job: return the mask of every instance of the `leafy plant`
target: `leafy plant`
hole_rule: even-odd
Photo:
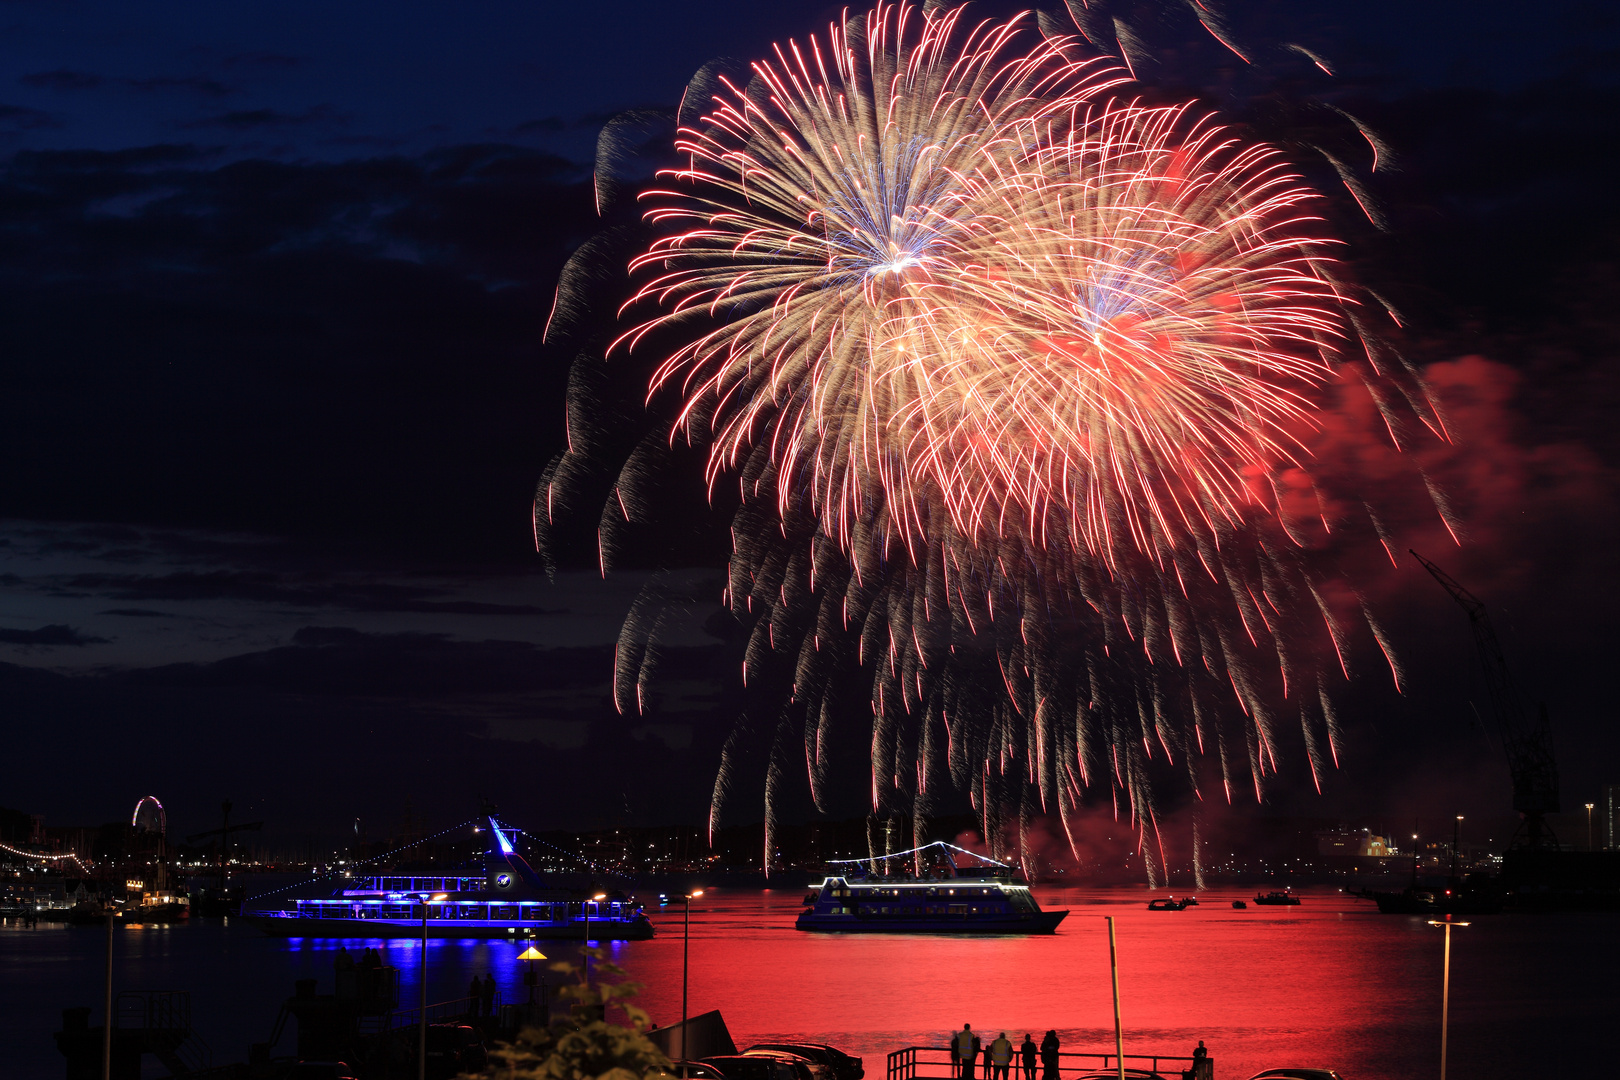
[[[565,962],[550,964],[550,970],[560,973],[565,981],[557,993],[558,1001],[568,1003],[568,1015],[547,1026],[522,1029],[512,1044],[493,1051],[491,1056],[497,1063],[491,1074],[504,1080],[635,1080],[672,1074],[671,1061],[644,1034],[653,1026],[647,1013],[630,1002],[642,987],[636,982],[592,982],[580,968]],[[587,949],[597,974],[620,977],[626,972],[607,960],[603,949]],[[609,1020],[609,1009],[622,1014],[622,1024]]]

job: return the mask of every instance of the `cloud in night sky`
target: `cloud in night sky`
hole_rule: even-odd
[[[48,625],[34,630],[0,629],[0,644],[31,646],[66,646],[77,647],[108,643],[108,639],[84,635],[74,628],[64,625]]]

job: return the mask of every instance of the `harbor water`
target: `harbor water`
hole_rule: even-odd
[[[1057,1030],[1065,1050],[1108,1050],[1113,1040],[1105,915],[1117,915],[1125,1050],[1185,1055],[1202,1038],[1225,1080],[1242,1080],[1265,1068],[1289,1065],[1335,1068],[1349,1080],[1428,1080],[1439,1073],[1442,934],[1423,918],[1379,915],[1372,904],[1329,890],[1305,890],[1300,907],[1233,909],[1230,901],[1254,896],[1235,889],[1202,893],[1200,905],[1181,912],[1148,912],[1143,889],[1036,889],[1042,907],[1072,909],[1055,936],[1018,937],[808,934],[792,929],[804,890],[711,890],[692,906],[690,932],[690,1011],[721,1010],[737,1042],[809,1040],[828,1042],[865,1057],[868,1077],[881,1078],[885,1053],[909,1045],[940,1045],[965,1022],[992,1037]],[[1469,1078],[1572,1074],[1605,1067],[1620,1006],[1620,916],[1573,914],[1479,916],[1453,934],[1450,1075]],[[185,990],[191,994],[193,1021],[217,1063],[246,1059],[249,1043],[264,1041],[296,979],[316,978],[319,992],[331,993],[336,949],[375,947],[401,971],[401,1002],[416,1001],[421,944],[413,939],[329,940],[270,938],[242,920],[199,920],[171,926],[121,927],[115,931],[115,990]],[[101,1023],[104,929],[0,926],[0,1077],[57,1080],[65,1071],[52,1039],[64,1007],[92,1006],[92,1025]],[[662,1026],[679,1018],[682,968],[682,911],[650,905],[656,939],[603,945],[644,989],[639,1001]],[[506,1001],[526,998],[518,955],[525,942],[433,940],[426,947],[430,1001],[463,997],[472,977],[492,971]],[[579,943],[541,942],[547,957],[577,961]],[[294,1049],[291,1025],[275,1053]],[[165,1073],[149,1058],[148,1076]]]

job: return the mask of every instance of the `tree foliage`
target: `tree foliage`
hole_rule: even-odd
[[[642,987],[635,982],[592,982],[583,970],[569,963],[554,963],[549,969],[562,975],[565,983],[557,993],[558,1001],[567,1004],[567,1014],[546,1027],[533,1026],[523,1029],[511,1045],[495,1050],[491,1055],[497,1064],[490,1074],[503,1080],[635,1080],[672,1074],[671,1062],[645,1034],[653,1026],[647,1013],[630,1002]],[[624,970],[605,960],[605,950],[589,949],[597,975],[624,976]],[[610,1009],[619,1012],[623,1023],[609,1020]]]

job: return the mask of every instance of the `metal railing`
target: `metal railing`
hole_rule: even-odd
[[[959,1080],[961,1074],[949,1047],[912,1046],[890,1053],[887,1057],[886,1080]],[[1144,1071],[1169,1078],[1185,1076],[1189,1080],[1213,1080],[1213,1059],[1163,1054],[1128,1054],[1122,1056],[1127,1070]],[[1086,1074],[1117,1071],[1120,1058],[1111,1053],[1071,1052],[1059,1051],[1058,1080],[1069,1080]],[[1022,1071],[1022,1058],[1015,1045],[1014,1060],[1007,1070],[1008,1080],[1025,1080]],[[975,1080],[993,1080],[988,1070],[982,1065],[982,1055],[975,1071]],[[1033,1080],[1042,1080],[1047,1075],[1042,1064],[1037,1062]]]
[[[209,1068],[211,1064],[211,1049],[191,1026],[189,993],[184,991],[124,991],[117,996],[114,1011],[114,1026],[119,1029],[145,1032],[147,1048],[163,1059],[171,1055],[192,1072]]]
[[[449,1020],[475,1016],[480,1004],[480,999],[469,996],[431,1004],[426,1008],[429,1025]],[[420,1023],[420,1010],[416,1008],[407,1008],[393,1011],[383,1016],[362,1019],[362,1032],[371,1033],[417,1027]],[[501,994],[497,991],[491,1006],[491,1016],[500,1017],[502,1007]]]

